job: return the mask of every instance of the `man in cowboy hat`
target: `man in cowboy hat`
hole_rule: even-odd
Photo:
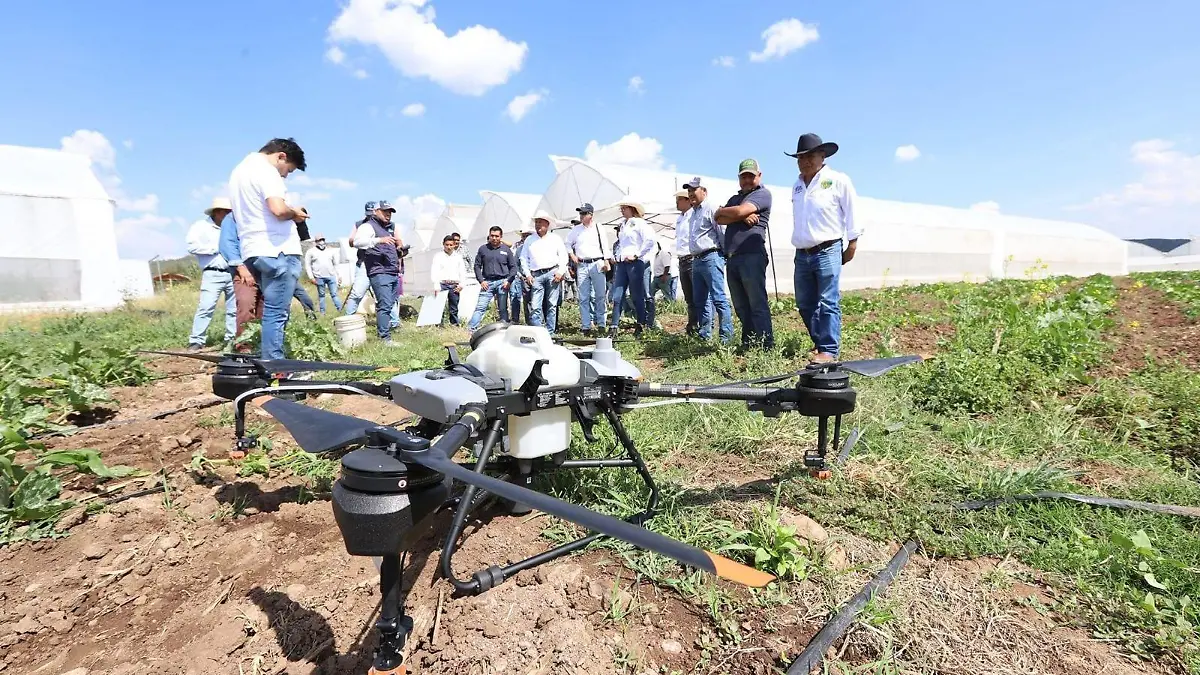
[[[712,336],[713,310],[717,313],[720,341],[727,344],[732,341],[733,331],[732,313],[725,289],[726,264],[723,250],[724,228],[715,219],[715,207],[708,198],[707,188],[699,176],[682,186],[688,191],[692,205],[689,221],[690,252],[692,267],[692,281],[695,306],[699,323],[697,333],[701,339],[707,340]]]
[[[773,329],[765,278],[769,259],[766,241],[766,234],[772,206],[772,195],[762,184],[761,172],[756,159],[745,159],[739,165],[739,192],[731,197],[723,208],[715,210],[714,219],[725,227],[724,250],[727,257],[726,266],[730,293],[735,311],[742,325],[741,348],[761,347],[768,350],[774,347]]]
[[[395,345],[391,338],[392,324],[392,312],[396,302],[399,280],[399,248],[403,246],[400,239],[392,235],[391,220],[395,210],[387,201],[379,201],[370,217],[359,226],[354,236],[354,246],[362,252],[371,288],[376,300],[376,323],[378,336],[387,346]]]
[[[552,336],[557,326],[558,298],[569,260],[565,243],[558,234],[549,231],[554,217],[540,209],[532,218],[535,232],[523,243],[519,262],[522,274],[530,289],[530,325],[545,326]]]
[[[679,276],[679,282],[687,309],[688,321],[684,332],[688,335],[694,334],[698,324],[697,313],[694,303],[692,276],[692,265],[690,249],[690,239],[688,225],[692,206],[689,193],[686,189],[681,189],[674,194],[677,209],[679,213],[675,225],[675,241],[674,246]]]
[[[605,273],[609,268],[609,261],[612,257],[610,244],[604,236],[599,225],[593,223],[594,207],[589,203],[585,203],[576,209],[581,216],[565,239],[571,261],[576,265],[576,275],[580,309],[582,333],[590,335],[594,324],[601,334],[607,331],[607,281]]]
[[[828,362],[836,360],[839,354],[841,327],[840,289],[839,285],[842,266],[853,259],[858,239],[864,230],[855,217],[856,191],[849,177],[826,166],[824,160],[837,152],[838,144],[824,141],[816,134],[806,133],[798,138],[796,153],[784,153],[796,158],[800,173],[792,194],[794,226],[791,241],[795,248],[794,283],[797,307],[813,341],[815,350],[814,362]],[[843,251],[842,243],[844,238],[848,243]]]
[[[626,291],[630,291],[637,322],[635,333],[640,336],[649,319],[646,304],[649,289],[647,285],[647,271],[652,262],[657,237],[650,225],[644,220],[645,210],[641,203],[633,200],[624,200],[618,203],[623,219],[620,224],[614,253],[617,261],[613,284],[612,335],[618,332]]]
[[[218,196],[204,212],[206,218],[195,222],[190,228],[187,237],[188,252],[194,255],[202,271],[199,302],[194,317],[188,348],[189,353],[200,351],[207,343],[207,332],[219,298],[223,293],[225,305],[225,332],[224,339],[227,344],[232,342],[237,332],[237,313],[232,271],[227,260],[221,255],[219,246],[222,222],[233,212],[230,199]]]

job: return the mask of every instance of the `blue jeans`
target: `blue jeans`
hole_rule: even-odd
[[[700,338],[706,340],[712,336],[713,310],[717,313],[719,321],[719,334],[721,342],[727,344],[732,341],[733,329],[732,313],[725,291],[725,258],[718,252],[714,251],[692,259],[693,287],[693,296],[699,323],[697,333]]]
[[[315,282],[317,288],[319,304],[321,314],[325,314],[325,296],[327,290],[332,302],[339,313],[343,308],[338,293],[338,282],[336,277],[318,277]]]
[[[479,327],[484,315],[494,298],[497,302],[497,307],[500,321],[508,323],[509,317],[509,291],[503,289],[504,279],[487,281],[488,289],[481,288],[475,310],[468,324],[468,330],[473,331]]]
[[[518,278],[513,282],[509,292],[509,319],[511,323],[515,325],[521,323],[522,310],[523,306],[528,310],[527,302],[528,290],[524,281]],[[529,320],[529,311],[526,311],[526,320]]]
[[[378,337],[383,340],[389,340],[391,336],[391,313],[396,301],[396,294],[398,286],[398,276],[390,274],[378,274],[369,276],[370,285],[376,299],[376,320]]]
[[[284,359],[284,342],[286,326],[289,320],[291,303],[295,294],[302,268],[301,256],[280,254],[274,257],[250,257],[246,262],[263,296],[263,315],[261,323],[261,342],[260,349],[261,357],[265,359]]]
[[[189,338],[189,345],[207,345],[207,332],[219,298],[223,293],[225,305],[225,342],[232,341],[236,333],[236,306],[232,274],[226,271],[204,270],[202,274],[199,301]]]
[[[589,263],[581,263],[577,270],[577,278],[581,320],[581,328],[588,331],[593,327],[593,323],[602,330],[607,327],[607,280],[602,268],[604,261],[600,260]]]
[[[356,313],[361,301],[371,287],[369,277],[366,271],[366,266],[361,264],[356,266],[355,276],[351,288],[351,292],[344,306],[344,314],[348,316]],[[399,312],[399,301],[393,304],[390,327],[394,329],[400,327]],[[401,294],[397,291],[397,297]]]
[[[657,304],[655,298],[657,292],[661,290],[666,301],[673,301],[676,297],[676,277],[668,276],[667,281],[663,281],[661,276],[652,278],[649,291],[647,304],[648,320],[648,325],[652,326],[656,326],[656,310]]]
[[[558,303],[562,285],[561,281],[554,282],[555,271],[551,270],[533,278],[533,284],[530,293],[530,325],[537,326],[545,326],[551,335],[555,334],[557,321]],[[548,304],[548,316],[543,316],[544,302]]]
[[[727,260],[728,283],[731,297],[735,311],[742,324],[741,343],[742,347],[760,346],[768,350],[774,347],[773,327],[765,281],[768,258],[765,252],[736,254]]]
[[[622,261],[617,263],[613,281],[613,304],[612,325],[614,329],[619,328],[620,321],[627,289],[631,297],[637,323],[644,326],[647,322],[646,301],[647,286],[646,275],[648,267],[647,263],[639,258],[633,261]]]
[[[830,354],[836,357],[839,353],[841,325],[840,292],[839,284],[842,265],[842,248],[840,244],[835,244],[813,255],[797,249],[794,260],[794,286],[797,308],[818,352]]]

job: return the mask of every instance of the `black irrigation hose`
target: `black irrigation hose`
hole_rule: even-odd
[[[1003,503],[1048,500],[1068,500],[1092,505],[1131,510],[1137,510],[1188,517],[1200,518],[1200,507],[1189,507],[1085,495],[1047,491],[1040,491],[1028,494],[982,500],[968,501],[953,505],[954,509],[971,511],[995,507]]]
[[[919,544],[914,540],[910,540],[901,547],[883,570],[845,604],[813,638],[786,672],[790,675],[808,675],[815,668],[819,666],[830,646],[843,635],[866,604],[878,593],[883,591],[892,582],[907,563]]]

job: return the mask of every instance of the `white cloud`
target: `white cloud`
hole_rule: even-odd
[[[632,93],[637,93],[639,94],[644,92],[644,79],[640,76],[636,75],[631,77],[628,83],[628,90]]]
[[[402,195],[391,201],[391,205],[397,210],[392,219],[399,224],[410,224],[421,220],[436,219],[446,207],[446,201],[434,194],[428,193],[417,197]]]
[[[341,43],[359,43],[380,49],[391,64],[405,76],[411,78],[424,77],[458,94],[479,96],[496,86],[506,83],[512,75],[521,70],[529,48],[525,42],[512,42],[495,29],[477,25],[464,28],[450,36],[435,24],[436,14],[428,0],[349,0],[328,30],[329,40]]]
[[[295,206],[303,206],[310,203],[320,201],[327,201],[332,199],[332,193],[321,191],[305,191],[303,192],[290,192],[285,195],[287,204]]]
[[[920,157],[921,154],[919,149],[914,145],[910,144],[897,147],[895,151],[895,160],[901,162],[910,162],[915,160]]]
[[[761,52],[753,52],[749,54],[750,61],[757,62],[780,58],[817,40],[819,36],[816,24],[806,24],[795,18],[789,18],[777,22],[766,29],[761,35],[765,45]]]
[[[360,80],[366,79],[370,76],[367,71],[363,69],[356,69],[353,73],[353,77]]]
[[[217,183],[219,184],[203,185],[193,189],[190,194],[192,201],[207,201],[216,196],[228,196],[227,183]]]
[[[1189,236],[1200,234],[1200,165],[1200,154],[1189,154],[1176,148],[1174,142],[1161,139],[1150,139],[1133,143],[1130,148],[1130,160],[1139,173],[1138,177],[1115,191],[1102,194],[1083,204],[1066,207],[1067,211],[1093,211],[1097,222],[1120,232],[1126,236]]]
[[[61,149],[67,152],[84,155],[90,158],[96,167],[110,171],[115,171],[116,152],[110,141],[101,132],[90,130],[83,129],[75,131],[72,135],[61,139]]]
[[[1000,206],[996,201],[988,201],[978,202],[970,205],[969,210],[992,213],[1000,213]]]
[[[148,194],[141,198],[135,199],[123,199],[117,200],[118,208],[126,211],[146,213],[153,213],[157,212],[159,204],[159,199],[156,194]]]
[[[544,89],[539,91],[532,91],[526,94],[516,96],[507,104],[505,112],[513,122],[519,122],[540,102],[548,92]]]
[[[401,115],[408,117],[418,117],[423,116],[426,111],[425,105],[421,103],[412,103],[405,106],[401,111]]]
[[[733,68],[735,65],[735,58],[731,56],[722,56],[714,59],[713,58],[712,65],[728,68]]]
[[[345,61],[346,55],[341,49],[336,46],[331,46],[325,53],[325,58],[332,63],[340,65]]]
[[[632,131],[611,144],[602,145],[596,140],[589,141],[584,152],[584,157],[587,161],[605,164],[614,164],[654,169],[663,169],[665,160],[662,154],[662,145],[657,139],[649,137],[644,138]]]
[[[315,178],[303,173],[293,173],[289,180],[292,185],[296,185],[304,187],[316,187],[324,190],[341,191],[347,191],[356,189],[358,187],[357,183],[348,180],[337,178]]]
[[[137,216],[117,219],[113,225],[121,258],[147,260],[156,256],[164,258],[180,257],[186,255],[186,222],[180,218],[172,218],[152,213],[147,213]]]

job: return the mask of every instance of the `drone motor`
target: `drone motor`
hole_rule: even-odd
[[[212,378],[212,390],[215,395],[231,401],[244,392],[254,389],[267,386],[268,382],[262,378],[259,370],[253,362],[230,359],[219,362]]]

